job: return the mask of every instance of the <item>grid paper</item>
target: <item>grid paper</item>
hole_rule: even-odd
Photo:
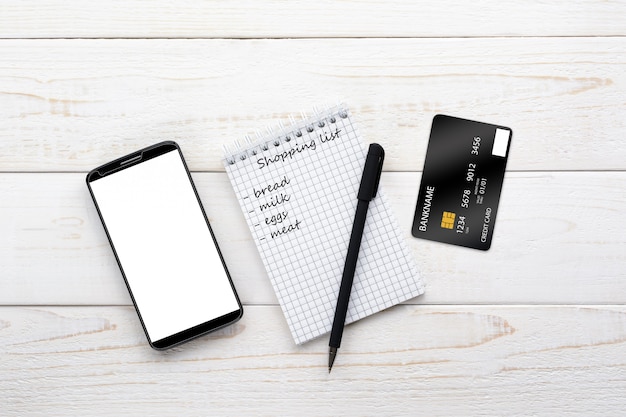
[[[357,203],[357,195],[367,150],[346,108],[339,106],[276,135],[226,157],[224,165],[241,207],[296,344],[300,344],[331,331],[337,298]],[[383,191],[380,187],[377,195],[370,203],[346,319],[347,324],[422,294],[424,290],[418,269],[401,234]]]

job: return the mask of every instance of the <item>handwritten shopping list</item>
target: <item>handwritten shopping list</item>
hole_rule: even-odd
[[[224,164],[265,267],[295,341],[299,344],[324,334],[330,330],[357,201],[357,194],[366,154],[365,146],[345,109],[336,109],[318,118],[306,121],[290,130],[226,157]],[[417,268],[399,231],[383,193],[380,189],[377,198],[372,201],[366,223],[346,323],[351,322],[421,294],[423,289]]]

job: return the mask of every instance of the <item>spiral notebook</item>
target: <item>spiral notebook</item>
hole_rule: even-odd
[[[330,332],[357,202],[357,195],[367,150],[347,108],[339,106],[294,124],[289,128],[228,153],[224,160],[225,167],[295,342],[300,344]],[[369,209],[358,260],[346,321],[350,323],[422,294],[424,290],[419,271],[402,235],[381,186]]]

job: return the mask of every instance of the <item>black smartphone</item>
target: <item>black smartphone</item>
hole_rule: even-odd
[[[236,322],[242,316],[243,310],[179,146],[175,142],[167,141],[143,149],[94,169],[86,177],[87,184],[150,345],[160,351]]]

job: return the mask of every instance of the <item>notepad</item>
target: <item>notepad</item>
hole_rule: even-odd
[[[227,153],[224,165],[296,345],[330,332],[357,202],[357,195],[367,150],[348,109],[343,106],[338,106],[293,124],[288,128]],[[345,323],[350,323],[420,295],[424,290],[419,271],[391,210],[382,185],[369,208]]]

